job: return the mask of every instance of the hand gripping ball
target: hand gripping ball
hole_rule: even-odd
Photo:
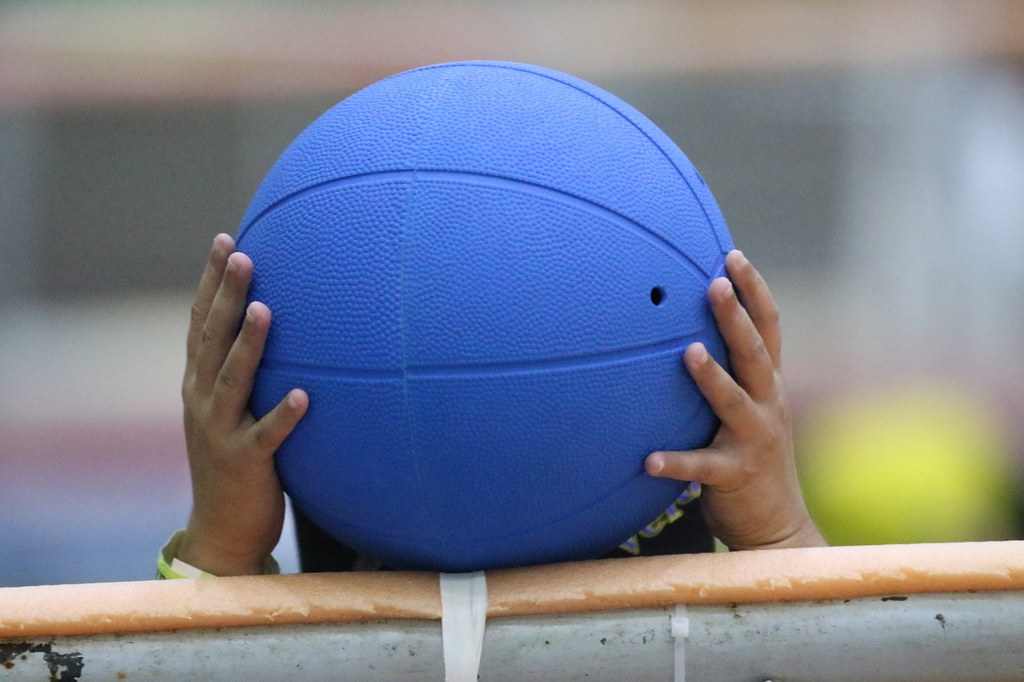
[[[252,397],[253,413],[264,415],[294,386],[309,391],[310,410],[277,453],[277,471],[294,504],[336,539],[393,567],[458,571],[599,557],[657,518],[686,485],[644,474],[643,458],[653,450],[699,448],[711,439],[718,423],[680,361],[686,345],[700,339],[723,364],[725,351],[706,302],[706,287],[722,271],[731,240],[719,209],[696,169],[666,135],[631,106],[595,86],[559,72],[521,64],[479,62],[442,64],[402,73],[361,90],[323,114],[286,149],[258,189],[239,230],[238,245],[255,262],[251,298],[265,302],[275,315]]]

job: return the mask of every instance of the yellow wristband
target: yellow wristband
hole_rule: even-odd
[[[196,568],[182,561],[174,556],[177,552],[185,531],[178,531],[171,538],[167,544],[158,554],[157,567],[157,579],[201,579],[217,577],[215,575]],[[171,557],[171,561],[167,561],[167,557]]]
[[[175,557],[186,531],[182,530],[175,533],[158,554],[156,579],[203,579],[217,577],[213,574],[197,568]],[[280,568],[276,560],[272,557],[267,557],[263,567],[263,575],[274,575],[280,573]]]

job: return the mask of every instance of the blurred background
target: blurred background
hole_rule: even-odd
[[[783,313],[785,356],[804,485],[827,536],[837,544],[1023,538],[1024,387],[1024,2],[896,0],[631,0],[250,2],[40,1],[0,4],[0,585],[147,579],[154,575],[156,551],[186,521],[191,501],[178,397],[190,300],[215,232],[234,232],[261,177],[290,140],[325,109],[364,85],[401,70],[433,62],[480,58],[530,62],[572,73],[608,89],[639,108],[678,142],[712,187],[738,244],[766,274]],[[287,533],[277,553],[286,571],[297,570],[292,537]]]

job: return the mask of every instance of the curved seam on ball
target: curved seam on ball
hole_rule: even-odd
[[[243,235],[270,214],[282,209],[290,203],[313,193],[334,187],[357,186],[364,183],[369,184],[378,181],[382,184],[407,182],[414,185],[420,182],[442,182],[456,183],[470,179],[482,179],[490,181],[498,188],[537,196],[538,191],[542,192],[541,198],[578,208],[582,205],[597,210],[597,216],[614,223],[621,223],[643,235],[684,264],[701,281],[707,280],[707,274],[702,266],[690,256],[654,230],[607,206],[582,196],[542,184],[505,176],[468,171],[458,171],[425,168],[421,169],[399,169],[357,174],[329,180],[306,187],[276,201],[264,209],[239,232],[238,241],[242,240]]]
[[[535,75],[569,87],[603,104],[624,119],[654,145],[675,170],[701,209],[708,226],[711,227],[720,250],[724,248],[717,230],[713,230],[714,224],[705,205],[683,172],[663,146],[629,116],[612,103],[576,84],[558,76],[564,75],[574,79],[576,77],[546,69],[550,73],[524,68],[530,65],[511,62],[499,62],[478,61],[474,62],[455,62],[422,67],[413,71],[472,66],[502,69]],[[694,166],[694,172],[700,174]]]

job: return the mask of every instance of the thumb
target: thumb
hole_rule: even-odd
[[[261,418],[254,426],[252,433],[253,444],[258,451],[268,456],[272,456],[290,434],[306,412],[309,405],[309,398],[307,393],[301,389],[292,389],[277,405],[273,410]]]
[[[645,470],[651,476],[674,479],[682,481],[693,481],[713,487],[722,485],[732,478],[736,466],[733,459],[714,447],[687,451],[660,451],[652,453],[645,459]]]

